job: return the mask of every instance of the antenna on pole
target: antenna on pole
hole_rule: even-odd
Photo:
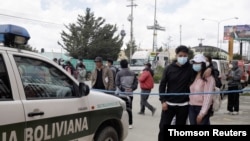
[[[200,41],[199,46],[202,46],[202,41],[206,39],[200,38],[197,39]]]
[[[165,31],[165,27],[161,27],[158,23],[156,19],[156,0],[155,0],[155,4],[154,19],[154,25],[152,26],[147,26],[147,29],[152,29],[153,31],[153,47],[152,52],[156,51],[154,50],[157,49],[157,30],[164,31]]]

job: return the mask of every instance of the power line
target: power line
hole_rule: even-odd
[[[64,25],[62,24],[50,22],[39,20],[28,18],[27,18],[16,16],[5,14],[1,14],[0,12],[0,16],[2,16],[14,18],[18,19],[27,20],[35,22],[37,22],[49,24],[60,25]]]

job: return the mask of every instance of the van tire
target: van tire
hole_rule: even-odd
[[[119,141],[118,135],[116,131],[113,127],[109,126],[108,126],[104,128],[97,134],[97,135],[95,139],[95,141]]]

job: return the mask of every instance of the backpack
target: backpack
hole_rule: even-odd
[[[213,69],[213,74],[215,81],[215,85],[217,88],[221,88],[222,87],[222,83],[220,78],[219,77],[220,73],[217,69]]]

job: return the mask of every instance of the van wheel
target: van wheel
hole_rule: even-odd
[[[95,139],[95,141],[119,141],[117,132],[116,132],[114,128],[110,126],[103,128],[98,134]]]

